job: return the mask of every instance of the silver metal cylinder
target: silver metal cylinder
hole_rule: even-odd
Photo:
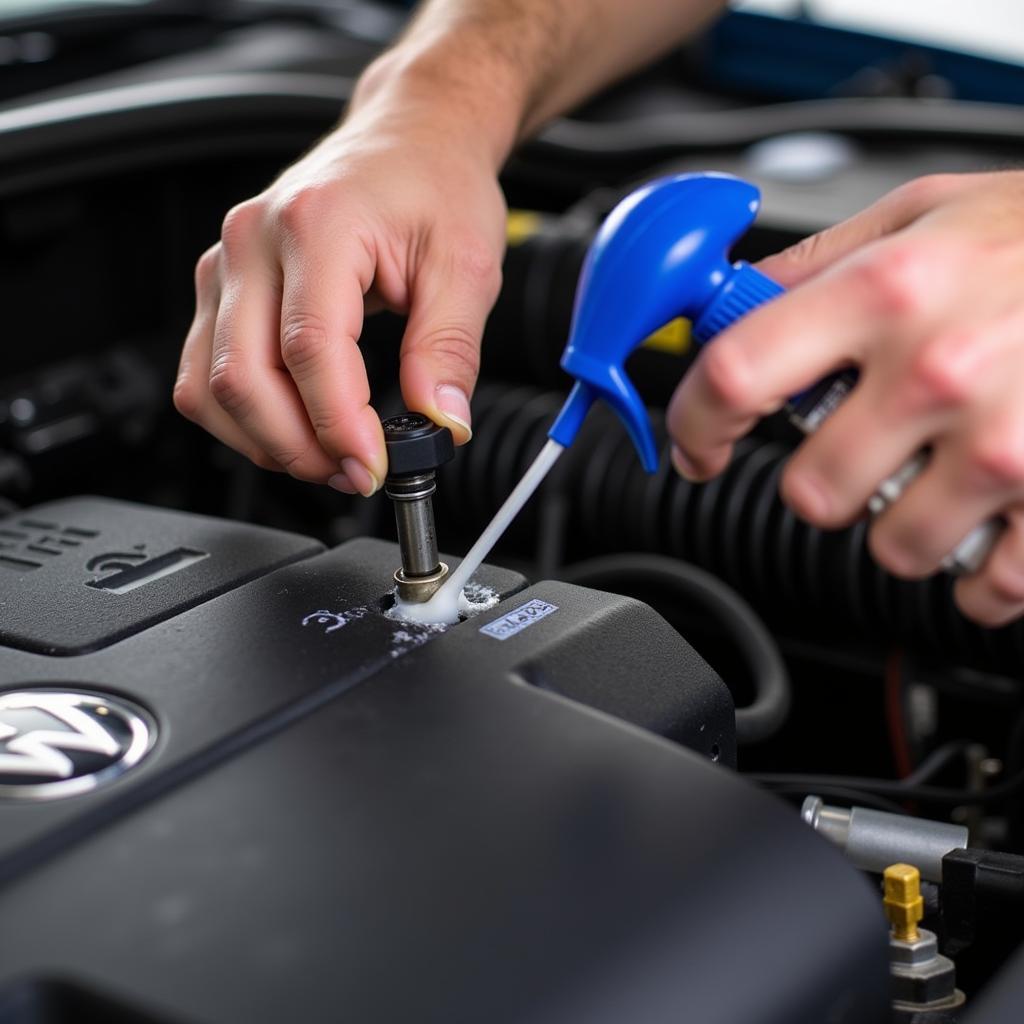
[[[403,573],[408,577],[427,576],[437,571],[440,562],[432,504],[430,497],[416,500],[395,500],[394,504]]]
[[[841,848],[859,869],[881,873],[891,864],[903,862],[917,867],[924,878],[939,883],[942,879],[942,857],[954,849],[967,848],[968,830],[963,826],[926,820],[859,807],[849,809],[825,805],[820,797],[808,796],[803,804],[801,814],[806,823]]]

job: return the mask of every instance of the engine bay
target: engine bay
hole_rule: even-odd
[[[657,473],[646,475],[615,415],[600,408],[473,580],[481,603],[447,630],[389,618],[400,557],[390,496],[351,497],[259,469],[176,414],[170,401],[177,360],[193,309],[193,266],[232,206],[261,189],[334,124],[359,72],[400,30],[406,12],[378,3],[165,4],[21,20],[2,30],[21,47],[50,45],[48,59],[0,65],[0,253],[6,339],[0,401],[0,730],[31,733],[48,716],[83,738],[65,752],[89,786],[47,793],[47,780],[0,763],[0,1020],[5,1023],[283,1021],[899,1021],[992,1024],[1024,1017],[1024,623],[983,630],[955,609],[950,576],[909,583],[882,571],[867,552],[867,521],[830,532],[802,523],[777,495],[780,474],[801,436],[781,414],[757,425],[720,478],[698,486],[672,471],[663,410],[696,351],[687,322],[675,320],[653,335],[628,363],[661,446]],[[659,175],[720,170],[757,183],[763,210],[733,255],[753,261],[841,220],[902,183],[931,172],[979,170],[1019,164],[1023,66],[811,23],[733,12],[696,41],[546,128],[512,157],[501,178],[510,209],[502,290],[486,330],[471,442],[438,469],[434,511],[439,549],[454,568],[541,449],[570,384],[559,366],[584,256],[605,215],[634,187]],[[920,867],[921,922],[939,946],[911,949],[897,989],[885,917],[910,904],[878,876],[897,861]],[[368,319],[359,343],[381,417],[404,412],[397,374],[402,319],[386,312]],[[778,65],[747,60],[755,41],[776,53]]]

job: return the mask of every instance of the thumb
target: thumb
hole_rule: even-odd
[[[470,399],[479,371],[481,342],[486,321],[500,289],[501,279],[500,263],[496,254],[475,250],[461,252],[423,269],[414,289],[409,318],[401,349],[400,383],[406,406],[450,428],[457,444],[464,444],[472,437]]]
[[[824,230],[756,263],[755,267],[788,289],[816,275],[846,256],[868,244],[905,228],[947,198],[964,189],[975,175],[930,175],[914,180],[894,190],[869,207],[850,218]]]

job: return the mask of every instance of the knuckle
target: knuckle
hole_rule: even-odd
[[[814,267],[819,262],[818,257],[822,250],[828,251],[830,241],[834,236],[836,228],[831,227],[819,232],[805,237],[785,249],[778,255],[795,264],[808,264]]]
[[[241,412],[248,404],[251,397],[251,385],[248,374],[236,354],[229,351],[217,356],[213,361],[209,378],[210,392],[215,401],[226,411],[230,413]]]
[[[973,396],[975,384],[970,374],[964,373],[959,361],[951,351],[946,339],[936,337],[921,344],[911,359],[909,369],[909,382],[911,386],[908,391],[912,404],[925,408],[958,408],[966,404]]]
[[[281,472],[281,466],[268,455],[261,451],[253,451],[249,456],[250,460],[259,468],[269,471]]]
[[[780,484],[780,495],[785,504],[791,508],[793,512],[803,520],[822,529],[831,529],[846,525],[851,517],[835,493],[828,494],[828,500],[824,500],[821,494],[823,487],[818,483],[796,462],[791,462],[784,471]]]
[[[269,456],[275,467],[298,479],[310,482],[323,482],[324,478],[322,474],[313,471],[309,466],[315,453],[313,446],[298,448],[271,449]]]
[[[874,252],[860,264],[859,272],[866,290],[876,308],[883,315],[903,319],[910,319],[920,314],[929,297],[928,284],[929,271],[927,256],[918,246],[905,244],[889,245]]]
[[[868,532],[868,546],[873,559],[884,569],[893,575],[902,579],[913,580],[921,579],[931,574],[934,568],[930,565],[923,565],[921,560],[903,544],[876,525]]]
[[[346,426],[351,424],[352,417],[348,410],[335,408],[318,410],[316,414],[309,418],[320,445],[328,455],[339,457],[348,454],[347,447],[342,436]]]
[[[255,200],[248,200],[231,208],[226,215],[223,221],[221,231],[221,240],[226,251],[234,251],[246,246],[251,239],[256,229],[261,216],[260,209]]]
[[[341,450],[336,441],[337,433],[344,422],[344,418],[332,413],[323,412],[311,417],[311,423],[315,432],[323,447],[331,454],[340,454]]]
[[[327,330],[322,320],[314,316],[304,314],[288,316],[281,330],[281,355],[286,366],[294,373],[300,372],[321,359],[329,343]]]
[[[460,382],[473,383],[479,371],[480,355],[480,340],[474,332],[458,324],[451,324],[432,332],[421,340],[422,351],[429,354],[431,359],[442,364],[446,370]]]
[[[196,294],[206,291],[216,278],[219,267],[219,259],[220,245],[218,244],[208,249],[201,255],[196,264],[194,278]]]
[[[993,595],[1001,604],[1024,605],[1024,567],[1016,564],[1007,559],[994,559],[986,571],[986,581]]]
[[[283,449],[274,451],[272,458],[287,472],[292,473],[302,462],[306,453],[305,449],[300,450],[290,449]]]
[[[956,606],[966,618],[985,628],[996,628],[1002,625],[1012,617],[1001,603],[996,600],[993,592],[989,589],[982,593],[977,580],[960,579],[956,583],[953,593]]]
[[[175,381],[172,394],[173,404],[178,413],[194,423],[198,421],[202,407],[202,393],[188,373],[180,372]]]
[[[891,194],[891,198],[898,206],[924,210],[933,205],[946,195],[959,179],[957,175],[949,173],[937,173],[922,176],[907,182],[895,189]]]
[[[981,436],[969,446],[968,457],[973,482],[985,487],[1020,489],[1024,484],[1024,445],[1016,441],[1010,433],[994,433],[988,436]]]
[[[276,206],[275,213],[276,219],[286,233],[293,236],[306,233],[313,225],[321,220],[327,201],[326,185],[307,185],[286,194]]]
[[[754,399],[753,379],[748,362],[738,347],[720,340],[711,344],[702,354],[705,378],[712,396],[727,409],[738,412],[750,412]]]

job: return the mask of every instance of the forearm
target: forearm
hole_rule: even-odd
[[[498,167],[518,141],[608,83],[655,58],[686,37],[723,6],[722,0],[633,0],[627,4],[619,0],[434,0],[425,4],[399,42],[370,68],[359,84],[352,106],[354,118],[367,111],[412,109],[482,146],[491,162]]]

